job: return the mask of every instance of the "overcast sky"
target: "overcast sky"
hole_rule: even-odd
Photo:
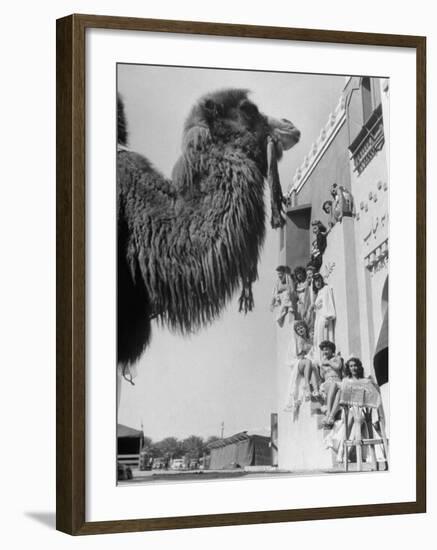
[[[255,310],[246,316],[238,313],[237,294],[217,322],[189,338],[176,335],[154,324],[152,343],[138,363],[134,387],[123,381],[118,421],[138,429],[143,422],[145,434],[156,440],[172,435],[181,438],[194,434],[206,437],[220,434],[220,424],[224,422],[225,437],[244,430],[260,431],[269,427],[270,413],[277,411],[276,396],[276,363],[275,321],[269,307],[278,259],[278,233],[269,226],[270,208],[267,208],[267,235],[259,267],[259,279],[254,285]],[[228,87],[239,87],[251,90],[251,98],[265,114],[291,120],[302,132],[301,142],[285,154],[279,168],[283,190],[287,189],[295,172],[336,106],[345,82],[344,76],[312,75],[133,65],[118,65],[118,88],[124,100],[129,134],[129,147],[143,154],[168,178],[180,153],[182,128],[191,107],[204,93]]]

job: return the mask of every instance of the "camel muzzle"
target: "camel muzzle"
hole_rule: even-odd
[[[280,143],[283,151],[285,151],[290,149],[299,142],[301,134],[299,130],[296,128],[292,122],[286,119],[276,119],[272,117],[267,117],[267,121],[270,128],[271,133],[272,137]]]

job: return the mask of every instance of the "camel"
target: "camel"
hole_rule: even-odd
[[[118,98],[117,202],[118,244],[117,304],[118,312],[118,363],[127,367],[138,360],[149,343],[151,334],[151,320],[156,319],[173,331],[188,335],[216,320],[240,284],[239,310],[246,313],[253,308],[252,284],[257,278],[257,266],[265,234],[264,180],[268,180],[271,189],[272,227],[279,228],[285,223],[282,211],[283,198],[276,164],[283,154],[300,140],[300,131],[287,119],[277,120],[263,115],[249,98],[247,89],[227,89],[205,95],[194,105],[184,125],[181,155],[174,166],[171,181],[162,176],[145,157],[128,148],[128,132],[122,98]]]

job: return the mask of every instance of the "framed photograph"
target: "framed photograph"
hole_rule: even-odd
[[[426,252],[426,41],[424,37],[83,15],[73,15],[57,20],[57,529],[73,535],[246,524],[425,512],[426,506]]]

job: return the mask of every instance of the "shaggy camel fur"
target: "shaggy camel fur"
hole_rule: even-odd
[[[181,155],[174,167],[171,181],[158,173],[147,159],[127,147],[128,139],[123,103],[118,99],[117,207],[118,223],[118,360],[121,365],[129,365],[138,359],[149,342],[151,319],[156,318],[173,330],[188,334],[215,320],[241,284],[240,311],[248,312],[253,306],[251,283],[257,279],[257,265],[265,233],[264,180],[268,180],[271,187],[272,227],[281,227],[284,223],[282,212],[282,196],[276,161],[299,140],[300,133],[287,119],[275,120],[260,113],[256,105],[250,101],[246,90],[228,89],[203,96],[192,109],[185,123]]]

